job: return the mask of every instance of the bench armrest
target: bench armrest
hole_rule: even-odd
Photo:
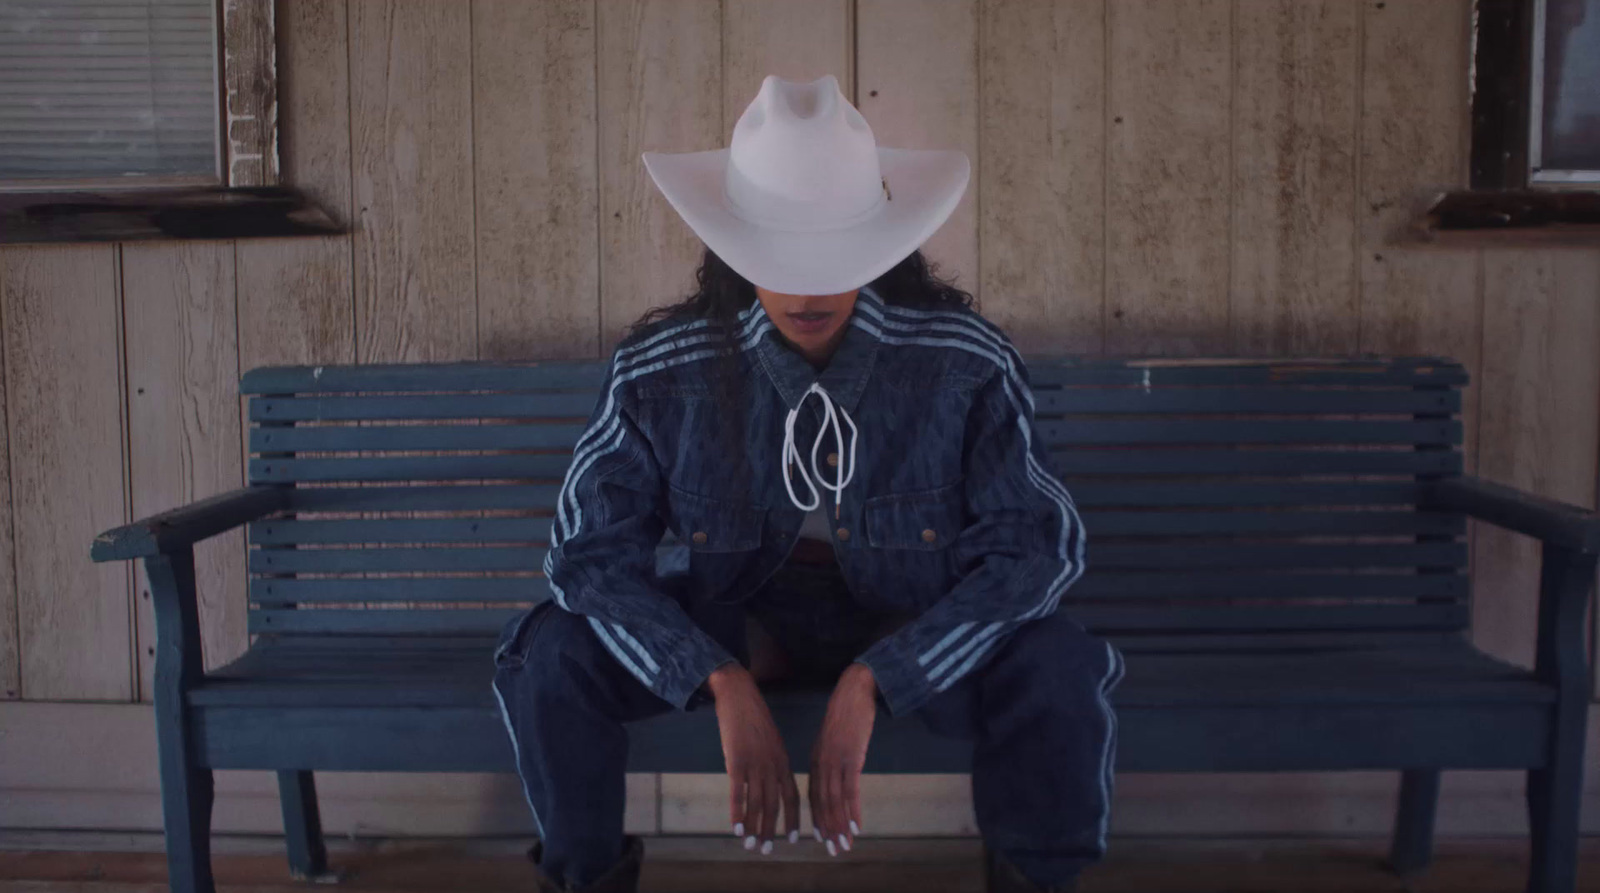
[[[1600,514],[1577,506],[1541,497],[1503,485],[1471,477],[1443,479],[1428,485],[1421,498],[1421,508],[1458,511],[1478,519],[1581,553],[1600,553]]]
[[[288,507],[291,488],[275,485],[257,485],[231,491],[163,512],[105,532],[96,537],[91,549],[91,558],[97,562],[133,559],[171,552]]]

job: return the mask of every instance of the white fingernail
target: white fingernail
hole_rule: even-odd
[[[762,855],[770,855],[773,848],[773,843],[770,839],[762,843],[760,850]]]
[[[826,842],[826,847],[830,856],[836,856],[837,852],[834,843],[830,840]]]
[[[797,844],[799,839],[799,833],[797,829],[792,829],[789,833],[788,837],[790,844]]]
[[[737,837],[741,837],[745,836],[744,827],[743,823],[739,822],[734,825],[734,832]]]
[[[757,840],[755,836],[752,835],[745,838],[743,845],[746,850],[753,850],[756,846]]]
[[[821,834],[820,829],[814,827],[813,832],[817,842],[825,842]]]
[[[860,835],[860,830],[857,822],[852,819],[849,823],[851,834],[858,836]]]
[[[845,835],[841,834],[838,837],[840,848],[847,852],[851,850],[851,845]]]

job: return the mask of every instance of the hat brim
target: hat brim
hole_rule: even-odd
[[[725,204],[723,187],[730,149],[685,153],[642,153],[646,169],[667,200],[702,241],[744,278],[768,290],[786,294],[838,294],[867,285],[920,247],[945,222],[958,204],[970,179],[970,160],[960,151],[877,147],[880,169],[890,189],[890,199],[882,203],[877,212],[847,228],[817,232],[784,231],[752,224],[734,215]]]

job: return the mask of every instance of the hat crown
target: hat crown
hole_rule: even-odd
[[[874,211],[885,199],[875,138],[866,120],[843,94],[831,73],[809,82],[787,80],[770,74],[734,127],[725,175],[726,198],[733,213],[749,222],[777,229],[816,231],[848,227]]]

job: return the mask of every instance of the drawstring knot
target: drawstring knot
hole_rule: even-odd
[[[835,518],[838,518],[843,489],[854,477],[858,428],[843,408],[835,404],[828,392],[815,382],[803,396],[795,408],[789,410],[785,422],[785,438],[783,446],[784,477],[786,488],[793,504],[800,509],[808,512],[821,506],[821,498],[817,485],[836,492]],[[800,408],[813,393],[822,400],[824,417],[811,451],[809,476],[795,444],[794,427]],[[831,425],[833,431],[838,458],[838,472],[835,483],[826,482],[817,464],[817,452]],[[791,463],[798,468],[801,479],[810,493],[810,504],[802,503],[795,492],[789,469]],[[841,419],[850,431],[848,454],[840,425]]]

